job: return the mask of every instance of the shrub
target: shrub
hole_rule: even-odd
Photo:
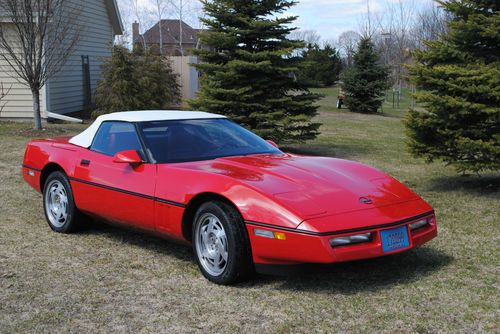
[[[121,111],[136,110],[166,109],[179,102],[179,86],[177,82],[177,75],[173,73],[169,62],[167,58],[154,54],[149,50],[139,53],[133,53],[124,47],[118,45],[113,47],[112,56],[103,63],[102,77],[98,84],[96,94],[96,103],[99,114]]]

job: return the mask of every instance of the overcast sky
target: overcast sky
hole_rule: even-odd
[[[359,30],[361,24],[366,21],[366,17],[368,9],[367,2],[369,3],[370,12],[372,17],[379,17],[384,15],[389,7],[398,5],[400,1],[407,7],[412,6],[418,9],[432,4],[434,0],[320,0],[299,0],[299,3],[284,14],[299,16],[295,24],[301,29],[308,30],[316,30],[324,40],[336,39],[343,32],[349,30]],[[153,4],[154,0],[118,0],[122,13],[124,23],[128,26],[125,28],[129,31],[135,15],[131,9],[133,1],[137,1],[143,10],[154,10]],[[201,12],[198,0],[183,0],[187,7],[185,10],[185,21],[193,26],[198,27],[196,16]],[[178,17],[174,10],[170,9],[165,15],[166,18]],[[173,3],[178,3],[180,0],[172,0]]]
[[[296,22],[298,27],[302,29],[310,29],[315,30],[321,35],[323,39],[335,39],[343,32],[349,30],[359,30],[361,24],[366,20],[368,9],[367,0],[300,0],[298,4],[290,9],[291,14],[299,16]],[[401,1],[406,6],[412,6],[418,9],[432,4],[434,0],[370,0],[369,5],[370,12],[372,17],[382,16],[390,6],[396,6]]]

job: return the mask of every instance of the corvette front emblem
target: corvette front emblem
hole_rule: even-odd
[[[366,204],[373,204],[373,201],[370,199],[366,197],[360,197],[359,200],[359,202]]]

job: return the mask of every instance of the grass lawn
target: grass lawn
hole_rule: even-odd
[[[440,236],[425,246],[400,254],[372,260],[338,265],[288,277],[259,276],[250,282],[230,287],[217,286],[205,280],[199,272],[190,249],[139,233],[108,226],[99,222],[90,224],[89,229],[77,234],[67,235],[52,233],[44,219],[41,197],[22,181],[19,171],[25,145],[31,136],[41,136],[29,129],[29,125],[6,123],[0,124],[0,287],[0,332],[152,332],[215,332],[310,333],[314,332],[457,333],[500,332],[499,253],[500,219],[500,175],[491,175],[463,177],[439,163],[427,165],[406,153],[402,110],[388,110],[382,115],[362,115],[335,109],[335,89],[321,89],[328,95],[322,102],[318,120],[323,123],[321,136],[313,142],[290,148],[300,153],[347,158],[371,164],[393,175],[416,191],[436,208]],[[50,125],[42,136],[70,134],[80,131],[82,126]]]

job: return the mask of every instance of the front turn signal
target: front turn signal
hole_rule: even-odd
[[[273,235],[274,233],[274,238],[278,240],[286,240],[286,235],[284,233],[280,232],[274,232]]]
[[[286,240],[286,236],[284,233],[280,232],[275,232],[267,230],[259,229],[254,229],[254,235],[269,238],[279,240]]]

